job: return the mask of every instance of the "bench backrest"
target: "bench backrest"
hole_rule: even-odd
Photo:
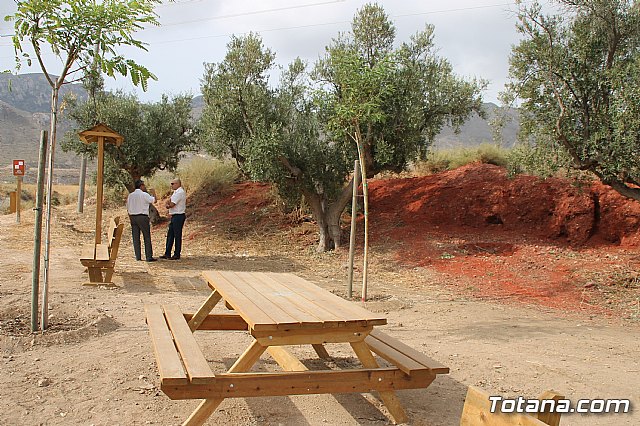
[[[502,413],[498,410],[492,413],[491,408],[492,403],[489,399],[489,394],[473,386],[469,386],[464,405],[462,416],[460,422],[460,426],[480,426],[484,425],[501,426],[558,426],[560,421],[560,413],[552,413],[546,412],[525,414],[527,413]],[[564,398],[554,391],[546,391],[541,395],[539,399],[552,399],[556,400]]]
[[[107,243],[109,247],[109,256],[111,260],[116,259],[118,253],[119,245],[123,232],[124,224],[120,223],[120,218],[116,216],[109,221],[109,225],[107,233]]]

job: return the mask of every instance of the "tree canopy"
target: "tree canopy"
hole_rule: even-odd
[[[351,189],[350,172],[358,155],[353,135],[361,133],[368,175],[386,170],[400,171],[426,151],[441,128],[447,124],[460,125],[474,111],[479,111],[481,106],[480,91],[485,87],[482,81],[465,81],[455,76],[449,62],[434,55],[433,28],[429,26],[398,48],[393,48],[395,28],[382,8],[376,5],[365,5],[353,19],[351,32],[339,35],[327,48],[325,55],[310,72],[302,61],[296,60],[283,72],[278,86],[272,89],[267,80],[274,67],[274,55],[255,34],[232,38],[224,62],[207,65],[203,85],[206,105],[203,117],[203,136],[211,153],[227,153],[237,160],[251,177],[276,183],[280,194],[289,199],[305,198],[311,208],[320,232],[319,251],[340,246],[340,216],[350,199]]]
[[[513,50],[510,60],[510,95],[521,99],[522,140],[531,147],[527,157],[532,165],[542,165],[551,172],[563,167],[591,172],[625,196],[640,200],[640,73],[640,9],[634,0],[554,0],[562,12],[553,14],[544,14],[540,3],[520,4],[518,29],[525,37]]]
[[[66,113],[69,118],[73,119],[78,127],[65,135],[62,146],[65,151],[72,150],[79,154],[83,153],[95,158],[96,152],[96,144],[87,145],[80,142],[77,132],[93,126],[97,122],[102,122],[125,137],[125,142],[119,147],[108,144],[105,148],[105,183],[110,186],[122,185],[131,190],[135,180],[145,176],[152,176],[156,171],[165,169],[173,171],[177,168],[180,154],[193,148],[195,143],[194,126],[191,117],[191,95],[179,95],[170,99],[165,94],[160,102],[152,103],[141,103],[134,94],[102,92],[96,96],[95,103],[91,101],[79,103],[72,99],[67,100],[68,105]]]

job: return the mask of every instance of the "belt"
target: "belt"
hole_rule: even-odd
[[[148,216],[148,214],[131,214],[128,216]]]
[[[170,213],[172,216],[185,215],[187,214],[185,213]]]

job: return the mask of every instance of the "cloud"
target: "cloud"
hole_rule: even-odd
[[[120,88],[128,92],[135,91],[144,100],[158,100],[163,93],[174,94],[188,92],[198,95],[205,62],[219,62],[223,60],[231,34],[241,35],[250,31],[257,32],[262,36],[264,45],[276,53],[276,61],[283,66],[298,56],[312,63],[324,53],[324,49],[339,32],[349,30],[352,17],[366,2],[362,0],[292,0],[286,1],[264,0],[178,0],[174,3],[166,3],[157,9],[163,27],[147,29],[136,36],[149,44],[147,52],[131,48],[122,49],[121,53],[148,67],[160,80],[156,82],[150,82],[148,94],[134,87],[123,77],[107,80],[108,89]],[[378,0],[396,25],[398,42],[408,41],[409,37],[428,23],[435,25],[435,40],[438,55],[449,60],[458,76],[487,78],[491,83],[484,97],[489,101],[495,101],[507,78],[509,49],[518,39],[515,29],[515,17],[507,11],[514,8],[513,1],[487,0],[433,0],[429,1],[407,0]],[[0,40],[0,65],[14,56],[6,37]],[[2,2],[0,14],[10,13],[15,4]],[[11,24],[3,22],[0,27],[0,35],[11,30]],[[22,72],[41,72],[35,65],[30,68],[23,67]]]

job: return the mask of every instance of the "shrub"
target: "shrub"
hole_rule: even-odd
[[[474,162],[478,162],[497,165],[503,167],[507,167],[509,163],[508,160],[509,150],[497,146],[489,143],[484,143],[476,147],[464,147],[445,149],[432,150],[425,161],[421,161],[414,164],[412,168],[414,174],[420,175],[431,174],[454,169]]]
[[[231,161],[223,161],[207,157],[195,156],[188,161],[183,161],[178,168],[178,175],[186,191],[192,193],[200,191],[206,193],[223,192],[229,189],[239,176],[239,172],[235,163]]]

